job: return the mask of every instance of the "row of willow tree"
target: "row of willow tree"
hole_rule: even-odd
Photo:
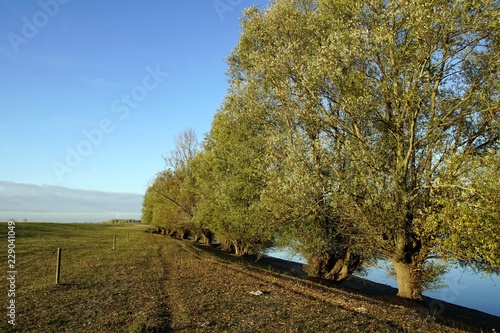
[[[500,71],[499,2],[495,0],[274,0],[266,10],[253,7],[245,10],[239,42],[228,58],[230,85],[225,100],[215,116],[211,129],[199,147],[192,130],[180,134],[175,152],[166,157],[168,168],[159,173],[145,194],[143,220],[182,237],[189,235],[208,244],[217,243],[241,256],[277,245],[292,247],[307,259],[309,274],[341,282],[372,260],[386,259],[393,263],[400,297],[419,299],[424,289],[437,280],[449,264],[465,264],[487,272],[500,271]]]

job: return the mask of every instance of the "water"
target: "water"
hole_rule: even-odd
[[[466,307],[478,310],[493,315],[500,316],[500,275],[494,275],[476,274],[468,269],[461,269],[453,268],[443,276],[443,280],[448,286],[433,292],[423,292],[424,295],[439,300]],[[397,288],[397,282],[393,277],[389,277],[385,268],[372,268],[364,278],[375,282],[385,284]]]
[[[446,283],[448,287],[432,292],[424,292],[424,295],[442,301],[478,310],[493,315],[500,316],[500,275],[495,275],[475,274],[470,270],[453,268],[444,276],[442,281]],[[385,269],[386,264],[382,262],[379,267],[369,269],[368,273],[362,277],[375,282],[385,284],[397,289],[397,282],[393,277],[389,277],[386,267]],[[286,250],[270,249],[266,254],[270,256],[301,263],[306,263],[305,259],[299,255],[287,252]]]

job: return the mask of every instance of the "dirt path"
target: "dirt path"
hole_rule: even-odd
[[[231,263],[210,254],[187,242],[167,239],[165,245],[169,256],[167,260],[168,270],[167,288],[169,309],[171,317],[170,330],[177,332],[457,332],[461,330],[439,325],[422,309],[408,308],[401,305],[391,305],[366,296],[324,286],[308,281],[239,264]],[[261,292],[261,295],[252,295],[252,292]]]

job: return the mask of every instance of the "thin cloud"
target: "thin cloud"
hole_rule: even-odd
[[[132,214],[136,215],[140,214],[143,196],[141,194],[129,193],[104,192],[100,191],[74,189],[58,186],[27,184],[4,181],[0,181],[0,211],[8,212],[41,213],[48,213],[89,214],[105,214],[114,213],[115,215]]]

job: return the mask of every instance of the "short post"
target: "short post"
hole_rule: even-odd
[[[56,275],[56,283],[58,286],[60,279],[60,270],[61,256],[61,252],[62,252],[61,248],[58,248],[57,251],[57,258]]]
[[[113,241],[113,250],[116,250],[116,234],[114,234]]]
[[[127,232],[127,241],[129,241],[129,232]]]

